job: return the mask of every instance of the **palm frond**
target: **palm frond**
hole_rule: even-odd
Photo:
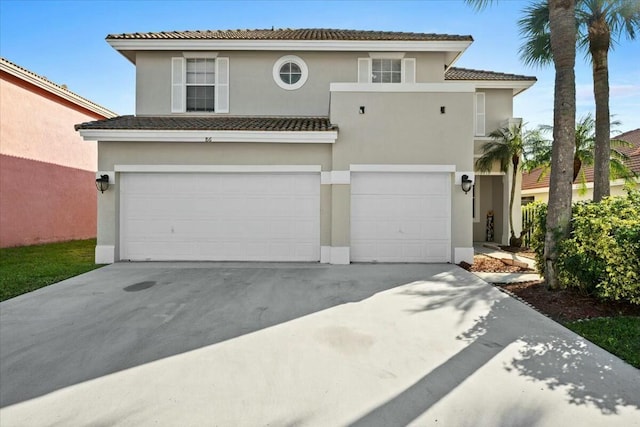
[[[523,150],[521,126],[515,126],[498,128],[488,135],[493,139],[485,143],[482,147],[483,155],[475,161],[477,169],[483,172],[488,172],[492,170],[495,163],[498,162],[501,171],[506,173],[514,160],[514,156],[519,160]]]
[[[484,9],[490,5],[494,3],[494,0],[465,0],[465,3],[469,5],[475,9],[477,11],[483,10]]]
[[[524,40],[520,48],[520,58],[526,65],[539,66],[548,65],[552,60],[548,2],[544,0],[540,0],[529,5],[523,10],[524,16],[518,22],[519,31],[522,39]]]

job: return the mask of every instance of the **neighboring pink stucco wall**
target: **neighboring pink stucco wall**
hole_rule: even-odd
[[[96,236],[96,201],[95,172],[71,168],[22,158],[0,155],[0,246],[4,247],[28,245],[51,242],[91,238]]]
[[[30,159],[95,172],[97,165],[97,153],[96,142],[84,141],[74,128],[75,124],[95,120],[99,116],[91,115],[69,107],[69,102],[58,98],[37,87],[31,85],[5,73],[1,73],[0,86],[0,113],[2,117],[0,128],[0,154]]]
[[[0,75],[0,173],[0,247],[18,246],[49,242],[96,237],[96,215],[97,193],[95,186],[95,173],[97,165],[97,143],[84,141],[74,129],[74,124],[103,118],[98,115],[2,71]]]

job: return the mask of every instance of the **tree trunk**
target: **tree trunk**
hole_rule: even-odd
[[[559,242],[568,236],[571,216],[573,159],[575,146],[575,117],[576,113],[575,92],[575,66],[576,44],[575,0],[549,0],[549,8],[551,47],[555,71],[554,106],[554,121],[551,172],[544,255],[545,261],[545,280],[549,289],[555,289],[559,287],[556,268]]]
[[[515,233],[513,223],[513,208],[515,193],[517,174],[520,158],[520,154],[512,156],[512,177],[510,193],[509,208],[509,214],[510,236],[510,245],[513,246],[511,242],[515,237]]]
[[[572,182],[575,183],[576,180],[580,171],[582,164],[582,163],[581,159],[576,156],[574,156],[573,165],[573,178]]]
[[[592,60],[595,106],[595,139],[594,162],[594,195],[593,200],[597,202],[610,195],[610,124],[609,101],[608,54],[610,46],[610,29],[603,16],[591,22],[588,29],[589,47]]]

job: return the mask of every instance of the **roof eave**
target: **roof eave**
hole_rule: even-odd
[[[87,141],[122,142],[190,142],[213,143],[238,142],[253,143],[326,143],[333,144],[338,138],[338,130],[320,131],[248,131],[226,130],[190,130],[110,129],[86,129],[78,128],[80,135]]]
[[[433,51],[449,53],[449,61],[451,65],[471,44],[473,40],[424,40],[420,41],[412,40],[231,40],[209,39],[205,40],[197,39],[106,39],[107,43],[130,60],[135,63],[135,51],[213,51],[217,50],[236,51],[372,51],[426,52]]]
[[[512,89],[514,97],[528,89],[536,83],[537,79],[535,80],[467,80],[463,80],[466,82],[470,82],[474,84],[477,89]],[[450,81],[458,81],[456,80],[447,80]]]

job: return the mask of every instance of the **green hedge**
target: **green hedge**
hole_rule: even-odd
[[[625,300],[635,304],[640,304],[640,191],[629,191],[628,197],[609,197],[599,203],[583,202],[574,204],[572,211],[572,231],[569,239],[561,242],[558,263],[559,282],[567,287],[576,287],[587,293],[595,295],[603,299],[616,300]],[[546,207],[538,215],[532,238],[532,247],[536,254],[536,259],[539,270],[543,275],[544,271],[543,253],[546,216]]]

